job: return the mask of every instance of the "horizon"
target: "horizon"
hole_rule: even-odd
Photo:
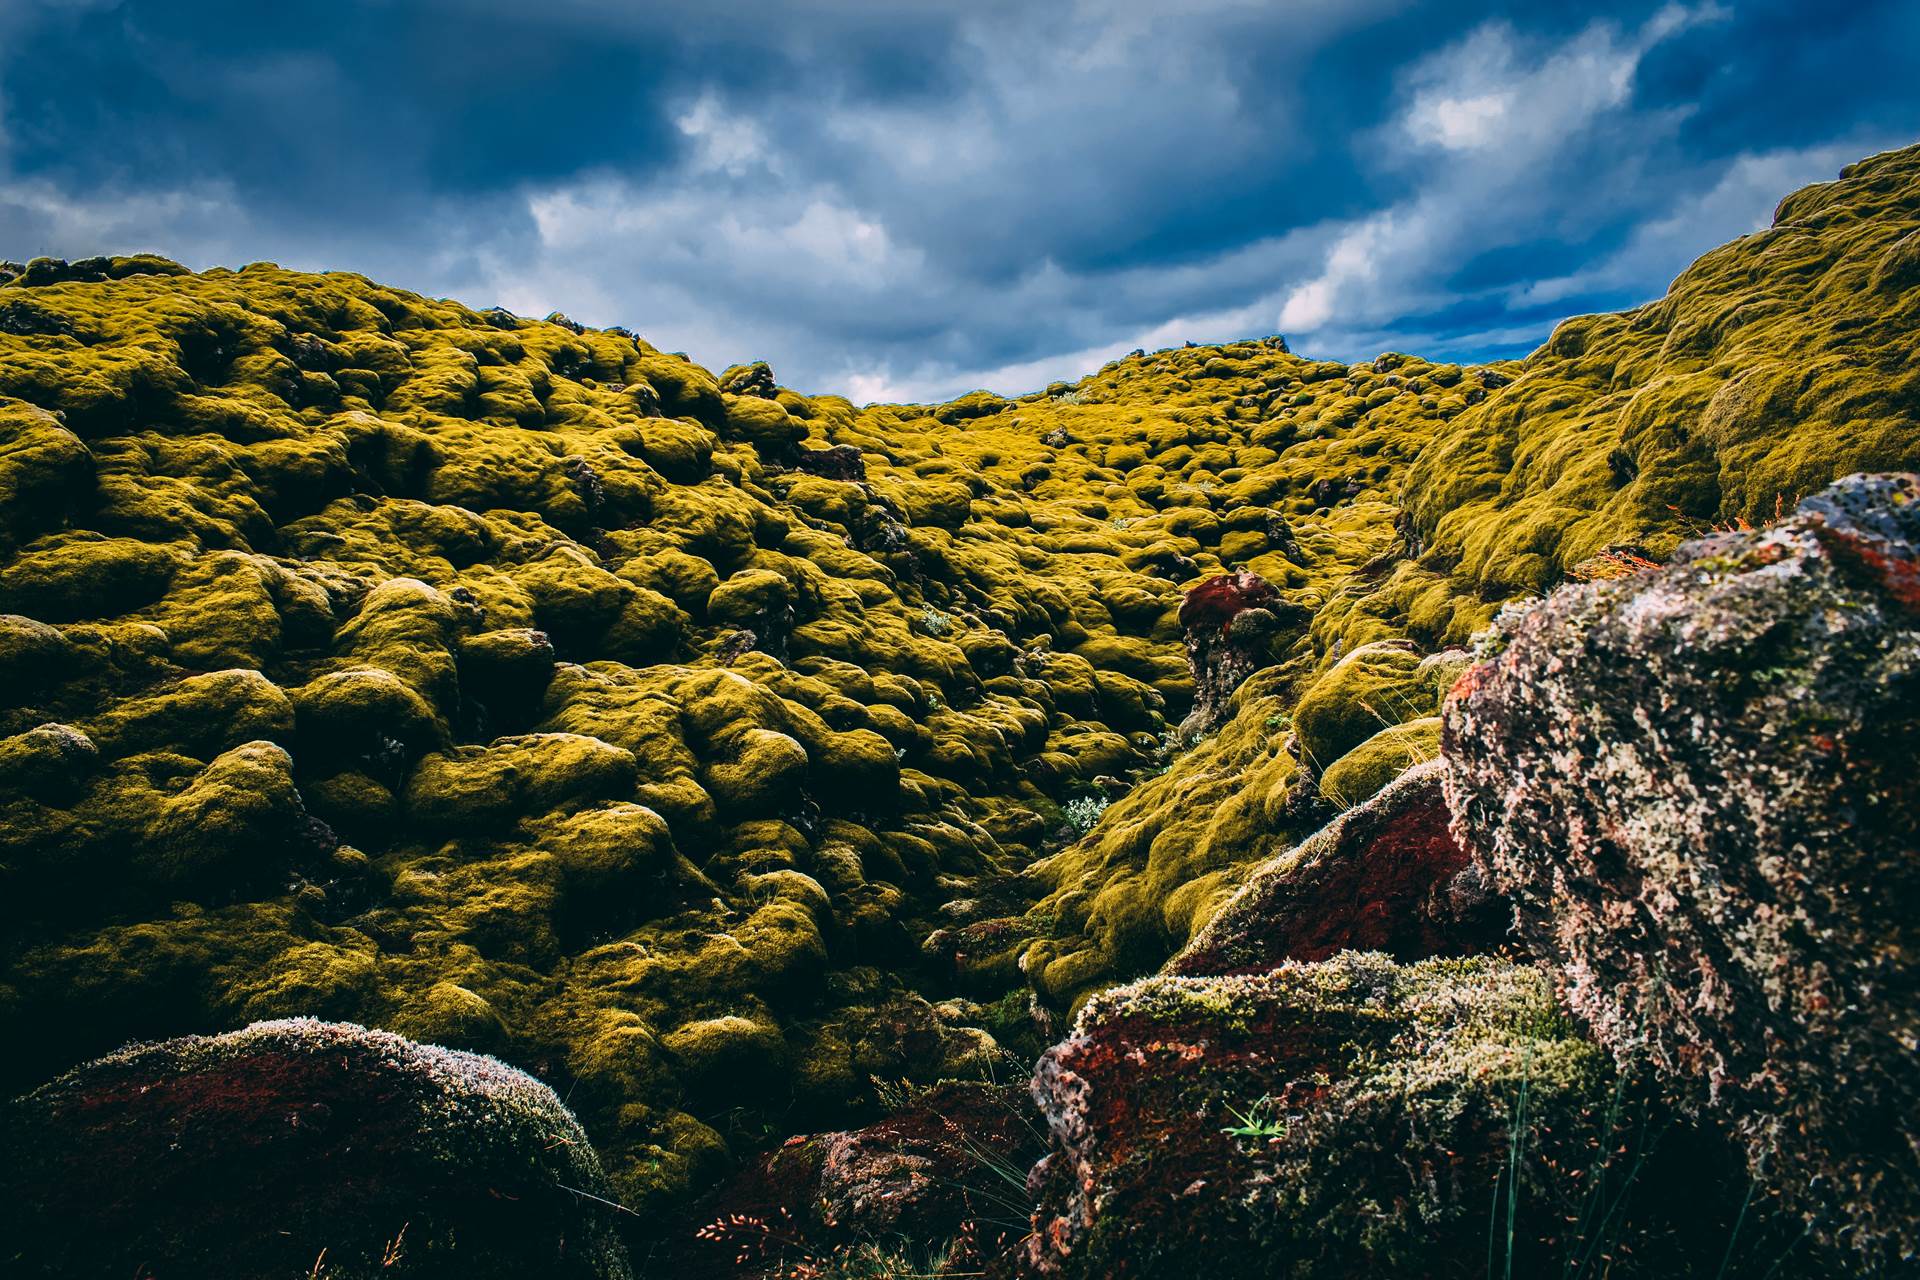
[[[1835,12],[1792,3],[1611,4],[1600,14],[1413,0],[1271,6],[1219,0],[1168,17],[1137,4],[932,5],[882,16],[850,0],[751,6],[722,21],[679,3],[635,13],[600,0],[560,0],[531,13],[497,0],[291,5],[263,14],[220,3],[18,0],[0,10],[0,257],[156,252],[198,270],[267,260],[295,270],[340,270],[469,305],[627,328],[713,368],[765,358],[783,384],[866,402],[937,402],[978,388],[1009,396],[1084,376],[1123,353],[1282,334],[1298,354],[1354,362],[1391,349],[1462,363],[1524,357],[1564,318],[1647,303],[1701,253],[1764,226],[1779,195],[1920,136],[1920,11],[1884,0]]]

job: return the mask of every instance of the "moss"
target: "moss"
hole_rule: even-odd
[[[70,798],[99,765],[100,749],[82,730],[69,725],[50,723],[0,740],[0,788],[45,800]]]
[[[378,668],[356,667],[321,675],[295,691],[293,698],[302,749],[323,760],[365,758],[396,743],[416,754],[441,743],[446,733],[426,699],[392,672]]]
[[[660,1038],[690,1021],[736,1016],[780,1031],[826,1109],[858,1099],[883,994],[850,972],[876,962],[996,1003],[1021,981],[1064,1008],[1165,961],[1265,862],[1323,825],[1346,755],[1389,727],[1430,715],[1460,656],[1421,661],[1614,541],[1663,555],[1689,523],[1753,519],[1843,469],[1918,465],[1907,352],[1917,291],[1908,268],[1920,155],[1878,158],[1786,208],[1780,226],[1707,256],[1650,307],[1570,324],[1528,359],[1477,367],[1303,361],[1272,341],[1139,353],[1039,397],[871,406],[781,388],[751,363],[715,377],[624,332],[476,311],[339,273],[184,271],[134,259],[32,266],[1,284],[0,458],[0,912],[0,1034],[45,1050],[6,1064],[14,1084],[104,1046],[90,1038],[232,1027],[250,1000],[323,1000],[350,1017],[490,1035],[521,1065],[561,1064],[620,1187],[656,1207],[715,1176],[717,1134],[788,1124],[780,1090],[699,1101]],[[1185,586],[1244,567],[1301,611],[1207,737],[1176,749],[1166,738],[1195,699],[1178,612]],[[1062,805],[1096,795],[1113,799],[1084,836],[1065,825]],[[461,1020],[467,991],[498,1017]],[[968,946],[921,950],[940,931]]]
[[[44,621],[59,622],[118,616],[163,594],[183,559],[174,548],[126,538],[55,535],[30,545],[0,571],[0,606]]]
[[[395,1031],[421,1041],[470,1051],[491,1052],[503,1048],[507,1039],[507,1029],[502,1015],[490,1002],[470,989],[449,981],[441,981],[434,984],[391,1018]]]
[[[1438,716],[1428,716],[1380,730],[1328,766],[1320,777],[1320,795],[1337,809],[1346,809],[1365,801],[1412,766],[1439,757],[1440,723]]]
[[[667,822],[658,813],[642,805],[625,803],[585,810],[570,816],[542,843],[557,856],[564,876],[579,894],[590,900],[602,895],[630,892],[630,886],[643,875],[660,870],[674,859],[674,850]]]
[[[56,627],[19,615],[0,615],[0,702],[15,706],[22,697],[45,688],[72,669],[77,656],[69,642]]]
[[[1324,771],[1383,729],[1437,713],[1439,697],[1427,672],[1421,670],[1421,655],[1403,642],[1384,641],[1363,646],[1345,657],[1311,685],[1300,698],[1293,717],[1304,759]]]
[[[184,788],[162,802],[147,835],[151,847],[137,862],[148,876],[170,884],[209,880],[243,862],[258,859],[263,852],[286,846],[299,835],[305,809],[292,776],[292,759],[283,748],[268,742],[249,742],[217,756]]]
[[[777,1027],[765,1020],[729,1014],[685,1023],[662,1037],[662,1046],[678,1061],[687,1079],[703,1093],[724,1098],[735,1090],[776,1087],[786,1068],[787,1046]]]
[[[748,627],[765,627],[777,620],[784,620],[791,613],[793,590],[787,579],[778,573],[764,569],[750,569],[739,572],[716,584],[704,602],[707,619],[715,624]]]
[[[58,525],[72,506],[83,500],[93,478],[94,460],[84,444],[52,414],[33,405],[0,398],[0,514],[0,537],[14,546]]]
[[[453,829],[480,829],[528,809],[540,811],[567,800],[613,797],[631,792],[637,778],[636,762],[631,752],[590,737],[565,733],[544,733],[501,739],[487,748],[460,748],[426,757],[411,777],[406,794],[407,811],[418,823]]]
[[[706,784],[717,800],[735,813],[756,814],[778,807],[795,795],[810,762],[805,748],[791,736],[773,730],[756,728],[745,731],[735,739],[730,758],[711,763],[706,772]]]
[[[783,406],[776,401],[753,396],[727,395],[725,399],[725,430],[730,436],[750,442],[765,458],[784,458],[808,432],[805,423],[791,417]]]
[[[159,692],[119,702],[86,726],[91,738],[109,758],[168,748],[207,760],[223,751],[258,738],[290,742],[294,725],[294,705],[284,693],[258,671],[235,670],[190,677]]]

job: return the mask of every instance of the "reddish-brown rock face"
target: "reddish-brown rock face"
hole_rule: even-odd
[[[1018,1235],[1010,1224],[1025,1213],[1015,1179],[1041,1154],[1043,1135],[1031,1102],[1019,1086],[950,1081],[913,1093],[894,1113],[866,1128],[795,1138],[750,1165],[694,1209],[698,1232],[670,1232],[653,1256],[675,1275],[720,1278],[763,1273],[804,1274],[861,1241],[904,1239],[935,1249],[957,1240],[963,1253],[947,1257],[947,1266],[959,1274],[976,1273],[981,1262],[1010,1252]]]
[[[1304,608],[1287,602],[1273,585],[1258,575],[1244,570],[1207,579],[1187,590],[1177,617],[1185,630],[1186,647],[1194,684],[1194,708],[1181,730],[1186,737],[1206,731],[1225,719],[1228,700],[1248,675],[1273,661],[1273,643],[1284,629],[1302,623],[1310,615]]]
[[[1255,870],[1244,887],[1167,967],[1167,973],[1191,975],[1259,972],[1289,960],[1320,960],[1346,949],[1383,951],[1403,960],[1481,952],[1495,947],[1505,934],[1511,908],[1491,894],[1448,828],[1449,816],[1442,791],[1444,761],[1416,766],[1367,802],[1351,810],[1289,852]]]
[[[1259,575],[1244,570],[1210,578],[1196,585],[1186,593],[1178,614],[1181,625],[1191,630],[1218,630],[1226,627],[1234,618],[1248,609],[1269,607],[1280,600],[1279,592]]]

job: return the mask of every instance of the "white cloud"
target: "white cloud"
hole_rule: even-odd
[[[1349,341],[1397,316],[1412,315],[1445,302],[1444,281],[1463,260],[1500,244],[1504,235],[1538,234],[1540,224],[1578,232],[1584,218],[1563,208],[1564,193],[1552,189],[1552,171],[1610,122],[1626,116],[1636,70],[1646,54],[1662,40],[1720,15],[1713,7],[1668,7],[1632,33],[1595,22],[1557,46],[1531,48],[1507,23],[1489,22],[1410,68],[1403,80],[1403,104],[1392,127],[1379,140],[1390,157],[1419,176],[1415,192],[1395,205],[1336,228],[1318,271],[1289,289],[1277,315],[1282,332],[1307,341]],[[1674,117],[1643,112],[1633,123],[1650,141],[1677,123]]]
[[[1459,42],[1415,66],[1407,77],[1410,95],[1399,122],[1402,134],[1416,146],[1463,152],[1497,147],[1533,150],[1549,144],[1564,145],[1598,116],[1626,105],[1640,61],[1654,46],[1688,29],[1727,16],[1712,3],[1692,7],[1669,4],[1632,33],[1598,21],[1544,56],[1530,59],[1525,41],[1505,22],[1486,23]]]
[[[76,246],[111,246],[119,252],[150,251],[212,263],[229,259],[234,244],[225,231],[244,218],[228,183],[216,182],[156,191],[108,192],[91,197],[78,196],[47,180],[15,177],[0,162],[0,247],[25,256],[67,254]]]
[[[1511,92],[1488,92],[1469,97],[1429,96],[1417,101],[1407,114],[1407,131],[1418,140],[1452,150],[1474,149],[1498,141],[1514,100]]]
[[[1381,350],[1514,345],[1540,335],[1508,311],[1664,279],[1695,253],[1757,224],[1780,193],[1866,149],[1857,143],[1746,155],[1709,172],[1677,162],[1679,113],[1635,105],[1635,81],[1650,50],[1724,14],[1710,4],[1668,6],[1635,29],[1601,21],[1552,41],[1500,22],[1483,24],[1392,75],[1388,100],[1318,100],[1315,59],[1335,41],[1374,48],[1368,24],[1404,7],[1404,0],[1204,0],[1176,10],[1150,0],[932,0],[889,17],[927,35],[927,63],[898,68],[905,44],[860,44],[877,26],[864,0],[747,1],[749,12],[718,19],[692,0],[637,7],[604,0],[544,0],[538,14],[602,41],[688,27],[690,49],[745,23],[737,56],[778,60],[777,74],[696,81],[666,98],[663,118],[680,145],[663,170],[622,171],[617,146],[596,167],[485,197],[440,197],[425,175],[362,222],[291,217],[245,186],[177,184],[147,191],[93,190],[7,176],[0,94],[0,253],[158,250],[198,266],[265,255],[295,266],[346,267],[403,285],[537,315],[558,308],[589,324],[623,324],[713,366],[767,357],[785,382],[862,399],[941,399],[979,386],[1010,394],[1086,373],[1127,350],[1283,332],[1302,353],[1361,359]],[[1515,289],[1510,263],[1479,264],[1502,248],[1599,243],[1614,252],[1558,278]],[[254,103],[295,68],[312,88],[331,54],[224,75],[221,92]],[[1369,112],[1385,123],[1356,138],[1344,122]],[[1273,175],[1297,175],[1306,199],[1277,193]],[[1310,200],[1337,203],[1343,214],[1315,225]],[[340,100],[347,81],[304,100]],[[509,0],[471,2],[521,14]],[[420,169],[432,145],[401,161]],[[1371,208],[1369,189],[1396,193]]]
[[[737,177],[760,165],[778,173],[779,166],[759,125],[751,119],[729,112],[710,88],[673,119],[677,129],[692,142],[694,150],[693,168],[703,171],[721,171]]]

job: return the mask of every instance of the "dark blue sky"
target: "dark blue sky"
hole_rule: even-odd
[[[327,0],[0,0],[0,258],[152,250],[201,266],[266,259],[304,268],[353,270],[436,295],[629,327],[714,366],[766,357],[786,383],[863,398],[944,396],[981,385],[1014,392],[1079,374],[1127,348],[1285,332],[1300,352],[1353,359],[1387,348],[1477,358],[1528,351],[1561,316],[1645,301],[1705,249],[1763,225],[1778,197],[1864,154],[1920,139],[1920,4],[1899,0],[1585,4],[1335,0],[1056,3],[1051,0]]]

